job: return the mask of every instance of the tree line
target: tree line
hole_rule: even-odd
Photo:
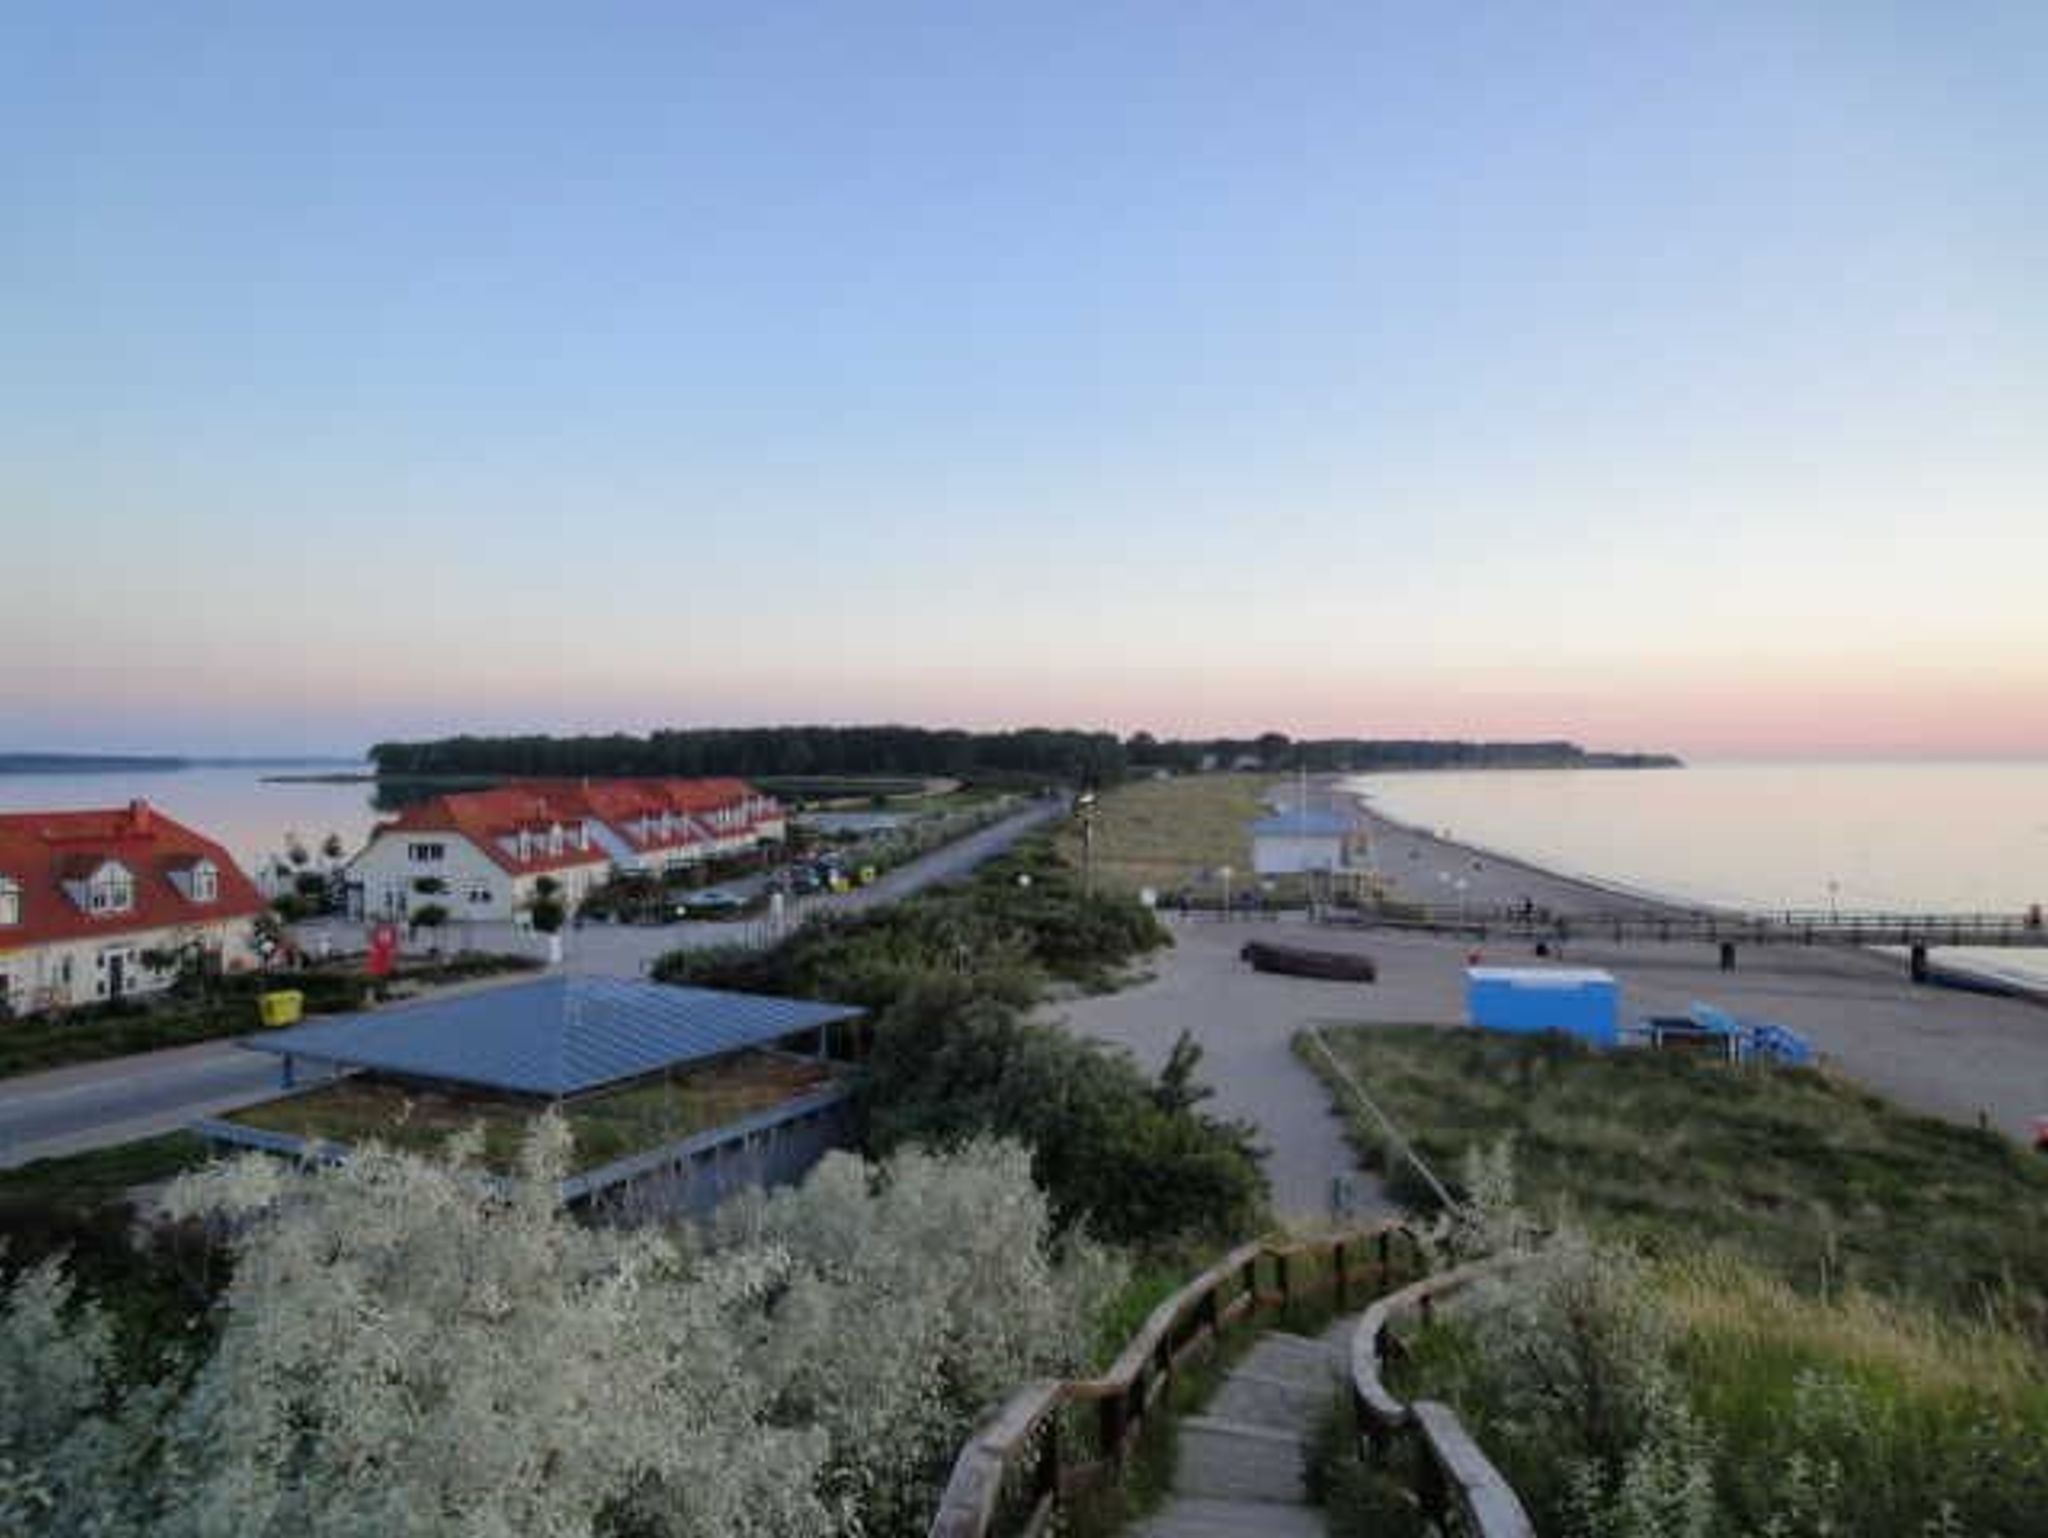
[[[1245,767],[1359,772],[1433,768],[1674,767],[1679,760],[1663,754],[1590,752],[1567,740],[1530,742],[1352,738],[1296,739],[1275,731],[1245,738],[1163,739],[1144,731],[1125,737],[1102,731],[1038,728],[983,732],[898,726],[795,726],[674,729],[645,734],[461,736],[425,741],[376,743],[368,752],[380,776],[540,776],[727,775],[761,778],[849,775],[937,775],[967,779],[1109,785],[1142,771]]]

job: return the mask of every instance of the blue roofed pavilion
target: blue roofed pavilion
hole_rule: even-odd
[[[558,1100],[802,1035],[863,1015],[852,1006],[616,979],[560,976],[299,1025],[242,1039],[243,1046],[285,1057],[287,1077],[294,1059]]]

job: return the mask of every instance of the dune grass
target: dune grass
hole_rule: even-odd
[[[1647,1052],[1595,1053],[1567,1040],[1426,1027],[1328,1029],[1331,1048],[1437,1169],[1455,1178],[1463,1153],[1512,1136],[1520,1202],[1555,1221],[1575,1222],[1648,1258],[1635,1284],[1668,1328],[1668,1360],[1698,1429],[1662,1446],[1663,1467],[1700,1469],[1712,1490],[1712,1515],[1697,1533],[1818,1538],[1824,1534],[2019,1534],[2048,1528],[2048,1161],[1998,1136],[1915,1115],[1821,1072],[1745,1068]],[[1578,1531],[1571,1459],[1585,1455],[1558,1417],[1533,1417],[1513,1400],[1514,1354],[1482,1349],[1470,1323],[1454,1317],[1415,1340],[1402,1386],[1456,1403],[1548,1532]],[[1600,1339],[1580,1319],[1544,1326],[1545,1340]],[[1620,1538],[1680,1530],[1633,1518],[1611,1529]],[[1362,1122],[1353,1122],[1360,1145],[1378,1153]]]
[[[1511,1136],[1523,1199],[1543,1210],[1566,1211],[1654,1257],[1684,1255],[1706,1243],[1731,1248],[1802,1291],[1825,1294],[1853,1287],[1926,1301],[1970,1317],[1997,1311],[2048,1337],[2048,1161],[1999,1135],[1914,1114],[1845,1081],[1816,1071],[1740,1067],[1651,1052],[1595,1053],[1565,1039],[1422,1027],[1348,1027],[1324,1032],[1332,1048],[1439,1172],[1453,1174],[1464,1151]],[[1370,1147],[1372,1130],[1354,1118],[1354,1137]]]
[[[1228,865],[1243,879],[1251,878],[1250,824],[1266,813],[1265,793],[1277,782],[1270,774],[1219,773],[1130,782],[1101,793],[1096,814],[1094,858],[1096,878],[1106,889],[1133,892],[1146,886],[1163,893],[1195,885],[1202,873]],[[1056,840],[1059,853],[1078,868],[1081,861],[1080,830],[1067,825]]]

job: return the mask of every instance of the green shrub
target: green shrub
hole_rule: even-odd
[[[972,979],[934,976],[903,995],[879,1020],[862,1089],[869,1137],[878,1154],[910,1142],[950,1147],[983,1134],[1018,1138],[1033,1150],[1033,1170],[1062,1220],[1112,1241],[1144,1245],[1192,1235],[1234,1239],[1258,1227],[1265,1192],[1249,1127],[1203,1116],[1143,1074],[1128,1056],[1076,1038],[1058,1027],[1026,1020],[1014,1008],[980,993]]]
[[[874,1045],[861,1096],[871,1146],[879,1153],[916,1140],[949,1146],[982,1135],[1013,1136],[1032,1148],[1034,1171],[1064,1224],[1082,1224],[1104,1238],[1152,1245],[1195,1234],[1239,1239],[1263,1218],[1264,1184],[1248,1128],[1199,1114],[1192,1047],[1179,1053],[1159,1082],[1146,1077],[1130,1059],[1025,1018],[1051,978],[1084,983],[1101,980],[1167,938],[1150,913],[1132,900],[1085,894],[1056,856],[1040,846],[1023,848],[991,862],[969,882],[935,890],[874,913],[818,920],[770,951],[728,948],[670,954],[654,967],[661,981],[842,1001],[872,1011]]]

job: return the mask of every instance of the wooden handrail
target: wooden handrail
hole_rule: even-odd
[[[1393,1269],[1397,1241],[1406,1246],[1408,1260],[1421,1255],[1415,1235],[1396,1220],[1311,1240],[1286,1243],[1256,1242],[1238,1247],[1155,1308],[1106,1373],[1096,1378],[1031,1383],[1013,1393],[961,1449],[942,1495],[928,1538],[985,1538],[996,1530],[1006,1480],[1032,1455],[1022,1533],[1043,1533],[1067,1492],[1119,1473],[1148,1414],[1188,1356],[1247,1315],[1282,1308],[1297,1297],[1334,1289],[1341,1310],[1347,1289],[1367,1274],[1383,1282]],[[1063,1406],[1093,1404],[1099,1418],[1100,1457],[1091,1460],[1068,1459],[1059,1445],[1058,1415]],[[1328,1279],[1303,1286],[1290,1263],[1303,1257],[1329,1260]],[[1274,1286],[1262,1291],[1258,1271],[1269,1264]]]
[[[1450,1406],[1432,1401],[1416,1401],[1410,1408],[1411,1419],[1426,1451],[1423,1509],[1454,1504],[1474,1538],[1535,1538],[1535,1530],[1518,1496],[1474,1441]]]
[[[1432,1401],[1402,1402],[1386,1387],[1381,1369],[1393,1342],[1389,1327],[1396,1317],[1415,1311],[1428,1320],[1437,1301],[1516,1263],[1519,1257],[1498,1257],[1472,1262],[1426,1278],[1379,1299],[1365,1311],[1352,1338],[1351,1371],[1354,1407],[1367,1454],[1384,1453],[1395,1435],[1413,1436],[1420,1448],[1422,1473],[1417,1492],[1425,1514],[1439,1521],[1454,1507],[1473,1538],[1534,1538],[1534,1528],[1517,1495],[1464,1428],[1453,1409]]]

